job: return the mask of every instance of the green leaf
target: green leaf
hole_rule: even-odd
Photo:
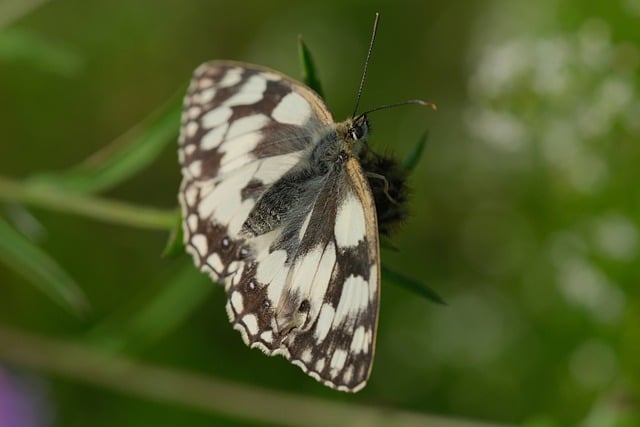
[[[46,294],[55,302],[65,309],[78,316],[82,317],[88,313],[90,308],[88,301],[83,291],[76,283],[49,255],[10,226],[7,222],[0,218],[0,260],[8,267],[23,276],[40,290]]]
[[[162,253],[162,258],[173,258],[178,256],[184,254],[185,251],[183,239],[182,216],[178,209],[175,223],[173,227],[170,232],[168,240]]]
[[[382,276],[384,280],[388,280],[435,303],[445,305],[446,303],[436,292],[422,283],[414,279],[410,278],[388,268],[383,265],[381,268]]]
[[[414,170],[422,156],[429,134],[427,130],[420,138],[414,147],[412,151],[405,159],[402,166],[405,172],[409,174]]]
[[[80,215],[107,222],[143,228],[168,230],[175,226],[175,211],[169,211],[107,199],[73,193],[61,188],[53,187],[46,188],[41,185],[26,184],[8,179],[0,176],[0,200],[40,207],[62,212]]]
[[[182,107],[181,101],[184,91],[182,90],[145,120],[75,167],[63,172],[55,172],[43,173],[32,176],[27,182],[48,187],[54,186],[78,193],[93,193],[107,190],[116,186],[150,165],[160,154],[167,145],[176,143]]]
[[[0,61],[10,63],[25,63],[30,66],[39,70],[61,75],[67,77],[71,77],[77,75],[81,70],[84,64],[83,59],[75,52],[69,48],[60,44],[53,43],[32,32],[13,29],[0,31]]]
[[[302,77],[303,82],[317,93],[320,97],[324,98],[324,94],[317,74],[315,65],[310,52],[303,40],[302,36],[298,35],[298,50],[300,62]]]
[[[200,272],[189,261],[189,265],[182,268],[159,287],[153,295],[140,298],[130,306],[123,308],[95,328],[88,337],[89,341],[112,351],[135,350],[150,345],[178,328],[198,306],[206,300],[215,287],[208,278]]]

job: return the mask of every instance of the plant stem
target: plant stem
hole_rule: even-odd
[[[215,414],[275,425],[296,426],[358,425],[377,426],[485,427],[490,424],[434,416],[387,408],[360,405],[352,402],[344,403],[244,385],[144,363],[120,356],[108,354],[78,343],[42,337],[0,325],[0,360],[24,368],[31,369],[142,397],[179,405]]]
[[[49,0],[14,0],[12,1],[6,1],[0,4],[0,30],[9,27],[14,22],[30,13]]]
[[[66,192],[51,186],[25,184],[0,176],[0,200],[22,203],[33,206],[46,208],[63,212],[86,216],[101,221],[136,227],[151,229],[171,230],[174,226],[176,221],[176,214],[174,210],[163,210],[120,202],[92,196],[82,195]]]

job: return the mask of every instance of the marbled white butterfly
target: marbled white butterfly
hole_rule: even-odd
[[[183,177],[179,195],[186,247],[198,267],[209,274],[213,280],[224,284],[228,298],[226,309],[234,328],[239,330],[245,343],[270,355],[282,355],[318,381],[342,391],[355,392],[364,387],[371,371],[375,344],[380,292],[380,261],[376,204],[391,206],[404,201],[404,179],[395,163],[371,151],[366,143],[369,127],[366,112],[336,124],[323,100],[310,88],[280,73],[261,66],[231,61],[210,61],[196,69],[185,99],[179,142],[179,156]],[[401,213],[391,215],[385,226],[401,217]],[[387,171],[398,178],[386,180]]]

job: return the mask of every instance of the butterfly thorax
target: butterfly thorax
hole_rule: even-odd
[[[368,134],[369,127],[366,117],[362,116],[355,119],[351,118],[331,126],[327,126],[318,131],[314,138],[310,154],[284,175],[265,192],[261,195],[242,227],[242,232],[245,237],[255,237],[271,231],[292,221],[300,220],[298,212],[312,204],[316,196],[332,174],[340,173],[344,165],[351,156],[358,154]]]
[[[318,168],[321,173],[329,173],[332,168],[340,168],[350,156],[354,155],[358,158],[369,132],[369,125],[366,116],[360,116],[356,118],[350,118],[327,128],[324,132],[320,133],[318,137],[310,159],[312,165]]]

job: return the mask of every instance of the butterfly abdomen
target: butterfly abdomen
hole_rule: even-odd
[[[360,162],[364,171],[369,174],[368,181],[374,198],[377,216],[379,233],[388,236],[392,234],[408,215],[408,198],[407,173],[393,156],[376,153],[367,147],[360,158]],[[385,180],[387,188],[385,192]]]

